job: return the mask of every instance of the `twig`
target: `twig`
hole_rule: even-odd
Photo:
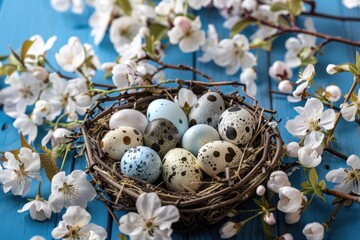
[[[336,207],[328,221],[326,222],[326,226],[329,228],[334,220],[335,220],[337,214],[341,208],[344,204],[345,201],[340,201],[342,202],[338,203]]]
[[[327,188],[325,188],[321,191],[324,193],[328,195],[333,195],[331,196],[339,197],[343,199],[352,201],[358,203],[360,203],[360,198],[359,196],[355,196],[351,195],[341,192],[331,189]]]

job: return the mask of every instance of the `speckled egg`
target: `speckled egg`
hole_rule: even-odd
[[[158,99],[156,100],[151,102],[147,110],[147,117],[149,121],[151,121],[155,119],[162,118],[168,119],[170,121],[176,126],[180,134],[180,136],[184,136],[183,135],[188,128],[188,121],[187,117],[179,105],[169,100],[163,99]]]
[[[196,162],[196,157],[188,151],[180,148],[176,148],[171,150],[167,153],[163,159],[163,166],[162,177],[164,182],[166,186],[169,190],[182,192],[185,191],[196,191],[200,188],[203,177],[201,169]]]
[[[109,125],[110,129],[114,129],[121,126],[125,126],[132,127],[138,130],[143,134],[146,127],[148,123],[148,121],[145,115],[139,111],[132,109],[122,109],[112,115],[109,121]]]
[[[144,134],[144,145],[148,146],[154,150],[158,153],[160,157],[164,157],[169,150],[180,146],[180,137],[179,132],[177,128],[173,123],[168,120],[163,118],[159,118],[154,120],[149,123],[145,129]]]
[[[121,159],[121,172],[126,175],[135,178],[143,180],[147,182],[152,183],[157,180],[161,173],[161,160],[157,153],[149,147],[143,146],[139,146],[128,149]]]
[[[189,115],[189,125],[192,126],[199,124],[206,124],[216,128],[218,124],[218,120],[223,112],[225,111],[225,106],[224,101],[220,95],[214,92],[209,92],[200,97],[197,102],[192,109]]]
[[[132,127],[119,127],[106,133],[100,143],[100,147],[105,154],[106,155],[116,160],[120,160],[123,155],[124,155],[125,151],[133,147],[143,145],[143,138],[140,132],[136,129]]]
[[[242,151],[235,145],[231,143],[223,141],[214,141],[206,144],[199,149],[199,153],[197,157],[197,163],[206,174],[212,177],[216,176],[220,173],[224,172],[226,167],[234,167],[238,165],[242,155]]]
[[[218,131],[222,139],[231,142],[231,143],[244,145],[248,143],[251,139],[255,131],[256,123],[254,118],[249,111],[243,108],[236,106],[237,107],[232,107],[226,110],[221,116],[219,120]]]
[[[198,155],[198,152],[201,147],[207,143],[213,141],[219,140],[221,139],[218,132],[212,127],[208,125],[204,124],[199,124],[194,126],[193,126],[186,131],[182,139],[182,148],[183,148],[189,151],[196,156]]]

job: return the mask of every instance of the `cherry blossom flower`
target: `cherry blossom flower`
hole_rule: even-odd
[[[208,34],[206,41],[205,39],[205,43],[201,46],[201,50],[203,51],[203,55],[197,59],[201,62],[208,62],[214,59],[215,55],[215,50],[213,49],[217,49],[219,40],[219,38],[214,25],[210,24],[208,26],[207,36]]]
[[[13,126],[20,132],[25,136],[27,136],[27,140],[31,143],[32,142],[36,139],[38,132],[38,128],[37,126],[42,124],[43,123],[41,118],[37,118],[37,116],[33,114],[29,116],[25,114],[21,114],[23,115],[18,116],[13,123]]]
[[[250,68],[256,65],[256,57],[252,53],[248,51],[249,49],[249,44],[248,40],[245,35],[237,34],[231,39],[224,39],[219,42],[219,47],[216,51],[216,56],[214,59],[215,63],[220,66],[226,67],[226,74],[230,75],[234,74],[241,68],[245,69]]]
[[[241,225],[239,223],[231,222],[233,221],[228,221],[223,225],[219,231],[221,238],[225,239],[230,238],[234,236],[239,233],[240,229],[241,229]]]
[[[292,187],[286,186],[279,188],[279,196],[280,200],[278,202],[277,206],[278,210],[279,210],[285,213],[293,213],[297,211],[301,208],[302,200],[302,193],[297,189]]]
[[[300,220],[301,216],[301,209],[297,210],[296,212],[288,213],[285,214],[285,220],[287,224],[294,224],[298,222]]]
[[[119,89],[129,87],[133,84],[135,83],[136,77],[135,73],[136,69],[136,63],[131,61],[126,64],[118,64],[113,67],[112,72],[113,76],[112,78],[113,82]]]
[[[129,212],[129,213],[123,216],[119,220],[120,224],[119,228],[121,232],[130,236],[130,239],[171,239],[172,230],[171,227],[172,223],[178,221],[180,217],[178,209],[172,205],[165,206],[161,206],[161,202],[159,197],[155,193],[151,192],[152,193],[144,193],[139,196],[136,202],[136,206],[138,213]]]
[[[275,171],[271,173],[269,179],[267,183],[267,187],[272,191],[276,193],[279,193],[280,188],[281,188],[285,186],[289,186],[291,185],[287,175],[285,172],[281,171]]]
[[[304,107],[298,107],[295,109],[299,114],[294,119],[287,121],[285,128],[294,136],[298,138],[304,138],[304,145],[314,149],[321,145],[324,138],[324,134],[323,131],[330,130],[334,127],[335,115],[335,111],[332,109],[328,109],[323,112],[323,105],[319,99],[315,98],[309,98],[306,103]]]
[[[110,39],[114,46],[117,52],[121,52],[122,48],[131,43],[136,35],[137,35],[141,27],[141,22],[136,18],[128,16],[123,16],[119,18],[118,18],[113,21],[112,22],[110,29]]]
[[[326,71],[329,75],[333,75],[337,73],[338,73],[337,68],[338,67],[334,64],[328,64],[327,68],[326,66]]]
[[[114,1],[112,0],[103,0],[101,1],[95,1],[94,4],[95,11],[94,12],[89,19],[89,24],[92,29],[90,35],[94,37],[94,41],[95,45],[99,45],[100,43],[103,39],[109,23],[110,22],[111,14],[114,9]]]
[[[22,147],[19,152],[17,159],[12,152],[6,152],[4,155],[8,162],[4,162],[3,165],[4,169],[0,170],[0,183],[3,184],[3,189],[5,193],[9,192],[11,190],[13,195],[18,195],[25,196],[29,192],[31,185],[31,179],[36,179],[41,181],[40,170],[40,157],[38,153],[32,152],[32,150],[28,148]]]
[[[350,9],[353,8],[360,7],[360,0],[342,0],[343,5],[348,8]]]
[[[349,167],[345,169],[346,168],[341,168],[333,170],[327,173],[325,177],[327,181],[335,183],[334,189],[341,192],[348,193],[352,192],[356,194],[360,195],[360,187],[359,183],[360,175],[360,161],[359,157],[355,155],[352,155],[348,157],[347,162],[346,162]]]
[[[35,200],[30,201],[24,205],[22,209],[18,210],[18,213],[22,213],[29,210],[31,218],[38,221],[43,221],[47,219],[50,219],[51,215],[52,212],[48,202],[42,198],[38,196],[37,196]]]
[[[294,239],[292,235],[290,233],[286,233],[282,235],[279,237],[279,240],[293,240]]]
[[[93,200],[96,196],[96,192],[93,186],[86,180],[86,175],[83,171],[79,170],[75,170],[69,175],[65,175],[65,172],[60,172],[55,175],[52,179],[51,184],[51,194],[48,201],[53,212],[57,213],[61,211],[64,207],[68,208],[70,206],[79,206],[83,208],[86,208],[88,201]]]
[[[256,190],[256,194],[259,196],[263,196],[266,190],[266,189],[263,185],[259,185]]]
[[[311,82],[312,82],[315,75],[315,69],[313,65],[311,64],[309,64],[300,75],[300,78],[295,82],[300,85],[298,85],[295,90],[292,94],[292,96],[288,96],[288,101],[291,102],[299,102],[302,98],[304,94],[305,92],[306,94],[306,89],[310,87]]]
[[[305,236],[307,240],[322,240],[324,237],[324,226],[321,224],[317,222],[307,224],[304,228],[303,231],[302,231]]]
[[[106,230],[102,227],[96,224],[90,223],[91,215],[84,209],[78,206],[70,206],[62,217],[62,219],[59,223],[57,227],[51,233],[53,238],[58,239],[64,239],[68,240],[83,239],[102,240],[106,239],[107,235]]]
[[[203,7],[205,7],[211,3],[211,0],[188,0],[188,3],[190,7],[196,10],[200,10]]]
[[[300,148],[298,152],[298,158],[300,163],[303,167],[310,168],[314,168],[318,166],[321,162],[322,158],[320,154],[315,150],[307,146],[303,146],[305,147]]]
[[[341,109],[340,111],[343,118],[347,121],[355,121],[355,118],[360,108],[360,90],[359,88],[357,96],[355,95],[352,96],[350,105],[349,103],[344,103],[341,105]]]
[[[330,85],[325,88],[325,96],[327,99],[328,100],[332,102],[336,102],[341,98],[342,94],[341,89],[336,85]]]
[[[286,155],[289,157],[295,158],[298,157],[298,152],[301,147],[300,148],[299,143],[295,142],[290,142],[290,143],[286,145]]]
[[[39,235],[36,235],[34,236],[29,240],[47,240],[45,238]]]
[[[4,105],[3,109],[6,114],[11,117],[15,118],[25,113],[26,107],[34,104],[38,98],[41,91],[44,87],[44,83],[35,78],[31,72],[27,72],[19,73],[16,72],[6,78],[5,83],[11,85],[0,90],[0,104]]]
[[[229,8],[237,1],[235,0],[215,0],[213,1],[214,7],[215,7],[219,9]]]
[[[186,109],[186,111],[188,111],[196,104],[197,100],[198,99],[196,94],[195,94],[190,90],[185,88],[181,88],[179,91],[178,95],[174,97],[174,102],[178,104],[181,108]]]
[[[286,80],[291,79],[293,74],[291,68],[288,67],[284,62],[280,61],[275,61],[271,66],[269,69],[269,74],[271,78],[278,80]]]
[[[43,138],[41,142],[42,147],[43,146],[46,146],[49,141],[51,142],[51,146],[54,147],[60,144],[62,144],[70,141],[72,141],[66,138],[69,137],[70,137],[73,132],[65,128],[56,128],[54,131],[50,129],[46,135]]]
[[[275,217],[273,213],[266,213],[263,218],[264,222],[265,222],[270,225],[274,225],[276,222],[276,221]]]
[[[68,40],[68,44],[60,48],[59,52],[55,54],[55,57],[57,62],[62,69],[68,72],[74,72],[84,63],[85,59],[85,51],[84,47],[81,42],[77,37],[72,37]]]
[[[291,92],[293,89],[293,83],[291,81],[287,80],[283,80],[279,82],[278,87],[279,91],[285,93]]]
[[[38,65],[38,62],[43,59],[40,59],[45,55],[48,50],[52,48],[53,45],[57,38],[56,36],[53,36],[48,39],[45,44],[45,42],[41,35],[35,35],[30,38],[30,41],[33,41],[27,52],[26,56],[24,60],[25,63],[28,68],[30,64],[30,66],[33,65]],[[30,59],[29,55],[30,56],[32,57]]]
[[[257,80],[257,75],[253,68],[245,68],[240,75],[240,83],[242,83],[246,85],[246,91],[250,94],[254,96],[256,95],[257,91],[257,86],[255,82],[256,78]]]
[[[83,12],[84,8],[84,4],[82,0],[51,0],[51,6],[57,11],[62,12],[66,11],[71,7],[72,12],[77,13],[75,14],[80,14]]]
[[[174,27],[168,31],[169,40],[171,44],[179,44],[180,50],[187,53],[192,52],[199,50],[200,46],[205,42],[205,32],[201,28],[201,22],[199,17],[192,21],[188,18],[184,16],[177,16],[174,20]]]

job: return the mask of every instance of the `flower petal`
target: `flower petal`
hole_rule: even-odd
[[[138,214],[137,213],[129,212],[129,213],[121,217],[119,221],[120,225],[119,226],[120,233],[121,232],[125,234],[133,236],[136,235],[140,234],[143,230],[144,223],[144,219]]]
[[[320,146],[324,138],[324,134],[322,132],[316,131],[314,131],[312,132],[306,136],[304,142],[304,146],[307,146],[313,149],[314,149]]]
[[[334,110],[332,109],[326,109],[328,110],[324,111],[322,115],[320,120],[319,125],[320,126],[327,130],[329,130],[333,128],[334,127],[335,117],[336,115]]]
[[[73,226],[77,225],[81,227],[89,223],[91,219],[91,215],[84,209],[78,206],[70,206],[62,217],[65,222],[69,225]]]
[[[154,217],[155,210],[161,207],[161,203],[160,199],[156,193],[152,192],[149,193],[144,193],[139,196],[136,202],[136,207],[139,214],[146,219],[150,219]]]
[[[348,166],[349,166],[353,169],[360,169],[360,160],[358,156],[356,155],[353,155],[349,156],[346,162]]]
[[[154,217],[154,222],[157,226],[158,225],[160,230],[169,229],[171,228],[171,224],[178,221],[180,217],[179,211],[176,207],[172,205],[167,205],[169,206],[163,206],[155,210],[153,217]]]

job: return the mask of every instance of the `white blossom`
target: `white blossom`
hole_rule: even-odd
[[[280,61],[276,61],[270,66],[269,70],[269,74],[271,78],[278,80],[286,80],[291,79],[293,74],[291,68],[288,67],[284,62]]]
[[[326,71],[329,75],[333,75],[339,72],[337,70],[336,68],[338,67],[334,64],[328,64],[327,68],[326,66]]]
[[[277,206],[278,210],[279,210],[285,213],[293,213],[297,211],[301,208],[302,200],[302,193],[297,189],[292,187],[286,186],[279,188],[279,196],[280,200],[278,202]]]
[[[231,39],[224,39],[219,42],[219,47],[216,51],[216,56],[214,59],[215,63],[220,66],[226,67],[226,74],[230,75],[234,74],[241,68],[243,69],[250,68],[256,65],[256,57],[252,53],[248,51],[249,49],[249,44],[248,40],[245,35],[237,34]]]
[[[32,152],[32,150],[28,148],[22,147],[19,152],[17,159],[12,152],[6,152],[4,155],[8,162],[4,162],[3,165],[4,169],[0,169],[0,182],[3,186],[3,189],[5,193],[11,190],[14,195],[20,195],[25,196],[29,192],[31,185],[31,179],[36,179],[41,181],[40,170],[40,157],[38,153]]]
[[[298,152],[298,158],[300,163],[303,167],[310,168],[314,168],[318,166],[321,162],[322,158],[320,154],[315,150],[307,146],[303,146],[305,147],[300,148]]]
[[[266,189],[263,185],[259,185],[256,190],[256,194],[259,196],[263,196],[266,190]]]
[[[304,145],[314,149],[321,145],[324,138],[324,134],[323,131],[330,130],[334,127],[335,115],[335,111],[332,109],[328,109],[323,112],[323,105],[319,99],[315,98],[309,98],[306,103],[304,107],[297,107],[296,110],[299,114],[293,120],[288,120],[285,127],[292,135],[296,137],[301,138],[305,137],[304,141]]]
[[[50,129],[46,135],[44,137],[41,142],[42,147],[43,146],[46,146],[49,141],[51,142],[51,146],[54,147],[58,145],[59,144],[65,143],[70,141],[72,141],[66,138],[69,137],[70,137],[72,133],[73,132],[69,130],[64,128],[56,128],[54,131]]]
[[[360,161],[359,157],[355,155],[352,155],[348,157],[347,162],[348,168],[341,168],[333,170],[327,173],[325,177],[327,181],[335,183],[334,189],[341,192],[348,193],[352,192],[358,195],[360,195],[360,187],[359,183],[360,177]]]
[[[360,0],[342,0],[343,5],[348,8],[350,9],[353,8],[360,7]]]
[[[343,118],[347,121],[355,121],[355,118],[359,110],[360,106],[360,90],[359,88],[357,96],[353,96],[351,100],[352,101],[350,104],[346,103],[344,103],[341,105],[341,109],[340,111]]]
[[[136,202],[136,206],[138,213],[129,212],[129,213],[123,216],[119,220],[120,224],[119,228],[121,232],[130,236],[130,239],[171,239],[171,235],[172,231],[171,226],[173,222],[177,222],[180,217],[178,209],[172,205],[165,206],[161,206],[161,202],[159,197],[155,193],[151,192],[152,193],[144,193],[139,196]]]
[[[94,2],[94,6],[95,10],[94,12],[89,19],[89,24],[92,29],[90,35],[94,37],[94,41],[95,45],[100,45],[98,44],[102,41],[109,24],[111,16],[111,14],[114,8],[114,0],[103,0],[99,1],[99,0]]]
[[[51,0],[51,6],[57,11],[62,12],[66,11],[71,7],[72,12],[76,13],[77,14],[81,14],[83,11],[85,6],[83,0]]]
[[[288,224],[294,224],[298,222],[300,220],[301,216],[301,209],[300,209],[295,212],[287,213],[285,215],[285,222]]]
[[[84,63],[85,59],[85,51],[84,47],[81,42],[77,37],[72,37],[68,39],[68,44],[60,48],[59,52],[55,54],[55,57],[57,62],[62,69],[68,72],[74,72]]]
[[[286,233],[282,235],[279,237],[279,240],[293,240],[294,239],[292,235],[290,233]]]
[[[197,59],[201,62],[208,62],[214,59],[215,55],[215,52],[218,46],[219,40],[219,38],[215,27],[213,24],[209,24],[208,26],[207,37],[204,43],[201,47],[202,52],[203,50],[203,55]]]
[[[300,78],[295,82],[300,85],[298,85],[292,94],[292,96],[288,96],[288,101],[291,102],[299,102],[302,98],[306,89],[310,87],[310,85],[313,80],[315,73],[315,69],[313,65],[311,64],[309,64],[300,75]]]
[[[184,16],[177,16],[174,20],[174,27],[168,31],[169,40],[171,44],[179,44],[180,50],[186,53],[191,52],[197,51],[200,47],[205,41],[205,32],[201,28],[201,24],[200,17],[198,17],[193,21],[188,18]]]
[[[266,213],[263,218],[264,222],[265,222],[270,225],[274,225],[276,222],[276,221],[275,217],[273,213]]]
[[[279,193],[280,188],[284,187],[285,186],[289,186],[291,185],[287,175],[285,172],[281,171],[275,171],[271,173],[269,179],[267,183],[267,187],[271,190],[276,193]]]
[[[86,240],[102,240],[106,239],[107,235],[106,230],[102,227],[96,224],[90,223],[91,215],[84,209],[78,206],[70,206],[67,210],[63,216],[57,227],[52,231],[52,237],[56,239],[77,240],[77,239]]]
[[[253,96],[255,96],[257,92],[257,86],[255,82],[256,78],[257,80],[257,75],[254,69],[252,68],[247,68],[243,70],[240,75],[240,83],[242,83],[246,85],[246,91]]]
[[[341,98],[342,94],[341,89],[336,85],[330,85],[326,87],[325,90],[326,95],[325,95],[328,100],[332,102],[336,102]]]
[[[299,143],[295,142],[290,142],[290,143],[286,145],[286,155],[290,157],[294,158],[298,157],[298,152],[301,147],[300,148]]]
[[[197,100],[197,95],[195,94],[190,90],[185,88],[181,88],[177,96],[175,96],[174,101],[176,103],[182,108],[189,109],[193,107],[196,104]]]
[[[240,231],[241,225],[240,225],[237,223],[231,221],[227,221],[220,229],[219,232],[221,236],[221,238],[225,239],[230,238],[234,236]]]
[[[20,132],[25,136],[27,136],[27,140],[30,142],[32,142],[36,139],[38,132],[38,126],[36,125],[41,125],[42,123],[42,119],[37,118],[37,116],[32,114],[32,115],[29,116],[25,114],[21,114],[23,115],[18,116],[13,123],[13,126]]]
[[[279,91],[285,93],[291,92],[293,89],[293,85],[291,81],[287,80],[283,80],[279,82],[278,87]]]
[[[113,82],[119,89],[129,87],[133,84],[135,83],[136,77],[135,73],[136,69],[136,65],[135,62],[129,62],[126,64],[118,64],[113,67],[112,72],[113,76],[112,78]]]
[[[110,39],[114,46],[117,52],[121,52],[122,49],[132,42],[135,37],[138,33],[141,27],[141,22],[136,18],[128,16],[123,16],[119,18],[118,18],[113,21],[112,22],[110,29]]]
[[[188,3],[190,7],[196,10],[200,10],[203,7],[205,7],[211,3],[211,0],[188,0]]]
[[[47,201],[40,197],[36,197],[36,199],[31,201],[30,201],[24,205],[22,209],[18,210],[18,213],[22,213],[29,210],[31,218],[35,220],[42,221],[47,220],[45,219],[50,219],[51,215],[52,212],[50,207],[48,201]]]
[[[39,235],[36,235],[34,236],[29,240],[47,240],[45,238]]]
[[[96,192],[93,186],[86,180],[86,175],[83,171],[79,170],[75,170],[69,175],[65,175],[65,172],[60,172],[55,175],[52,179],[51,186],[51,193],[48,200],[51,208],[53,212],[57,213],[61,211],[65,207],[67,208],[71,206],[79,206],[83,208],[86,208],[88,201],[93,200],[96,196]]]
[[[307,224],[304,228],[303,231],[302,231],[305,236],[307,240],[322,240],[324,237],[324,226],[321,224],[317,222]]]

